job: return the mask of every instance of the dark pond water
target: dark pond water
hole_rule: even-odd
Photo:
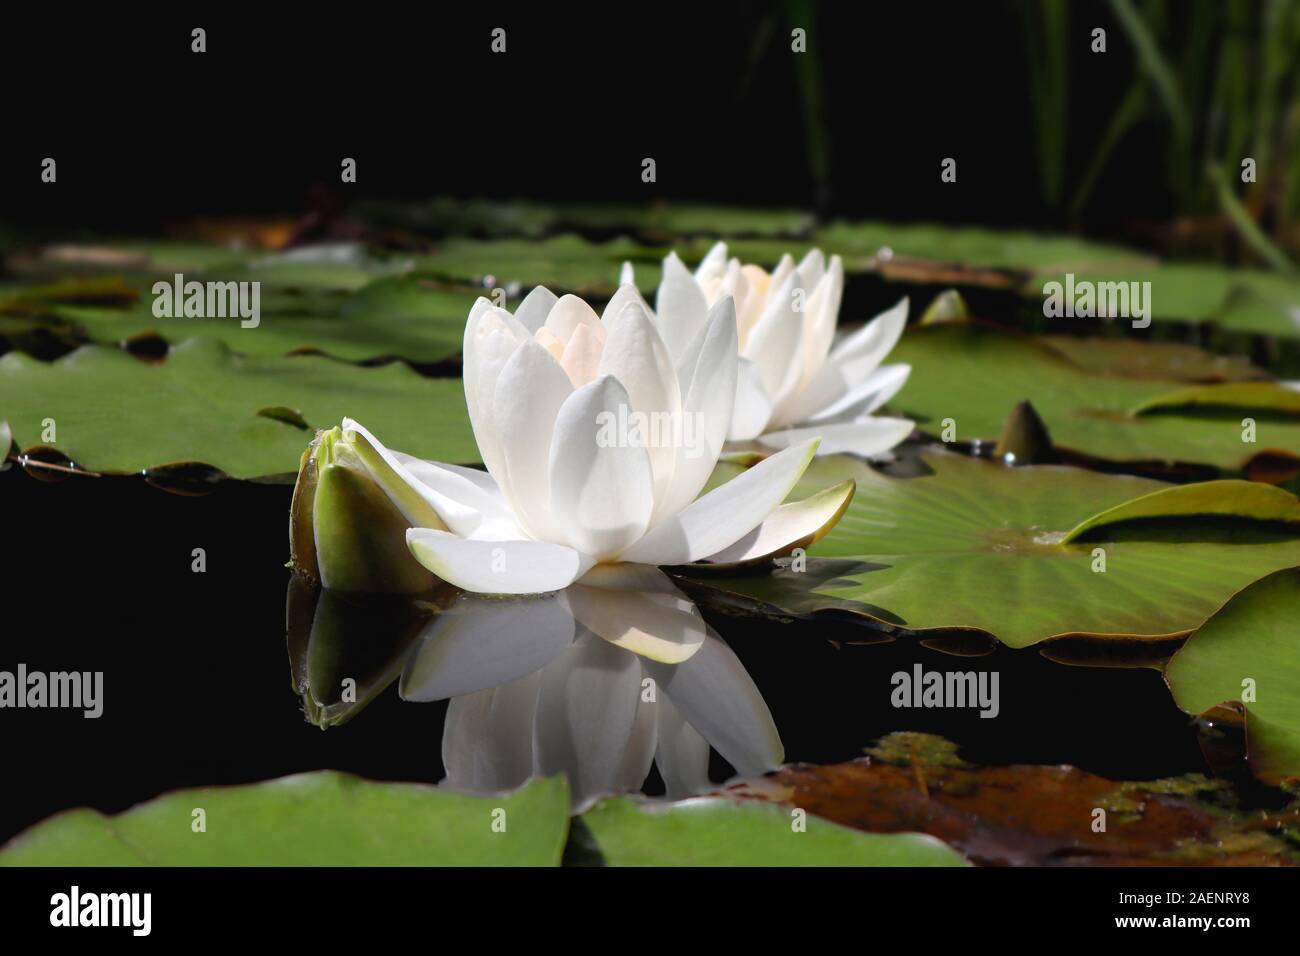
[[[229,483],[202,497],[181,497],[126,478],[75,478],[53,484],[36,481],[16,468],[0,475],[0,500],[5,501],[2,670],[103,671],[103,714],[96,720],[68,710],[12,710],[3,715],[7,787],[0,823],[0,840],[61,809],[85,804],[113,813],[168,789],[201,785],[241,783],[325,767],[351,771],[371,778],[436,782],[445,777],[444,745],[463,784],[532,754],[545,765],[599,776],[609,771],[610,717],[596,705],[592,669],[628,678],[622,657],[642,666],[632,655],[607,645],[585,651],[542,649],[554,611],[540,605],[512,617],[458,608],[457,653],[429,648],[437,634],[389,609],[326,607],[317,593],[297,595],[294,627],[286,641],[288,486]],[[956,657],[908,639],[861,645],[871,634],[849,621],[787,622],[735,616],[705,603],[699,610],[716,633],[714,660],[736,660],[723,690],[679,692],[676,711],[736,759],[761,759],[765,729],[751,725],[766,710],[788,761],[827,763],[852,759],[879,737],[897,730],[926,731],[953,739],[972,763],[1069,763],[1117,779],[1147,779],[1208,770],[1194,723],[1175,707],[1156,669],[1064,666],[1032,650],[997,649],[980,657]],[[998,674],[998,715],[982,719],[978,709],[905,709],[892,706],[893,673],[925,669]],[[514,683],[520,654],[549,655],[540,693],[552,701],[546,726],[487,720],[466,695]],[[351,672],[359,682],[358,697],[376,696],[349,721],[324,731],[307,721],[298,685],[308,673],[325,684]],[[452,729],[444,734],[449,703],[401,700],[397,675],[405,666],[408,697],[459,695]],[[652,770],[644,788],[658,794],[685,763],[664,774]],[[716,751],[709,761],[715,781],[730,771]],[[206,550],[206,573],[191,571],[195,547]],[[660,709],[660,735],[671,720]],[[606,733],[573,733],[583,725]],[[659,686],[674,687],[661,669]]]

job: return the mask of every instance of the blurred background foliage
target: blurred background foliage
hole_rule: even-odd
[[[1290,268],[1300,247],[1300,162],[1295,158],[1300,132],[1300,6],[1292,0],[1144,0],[1106,0],[1120,31],[1107,31],[1107,54],[1131,57],[1133,75],[1123,95],[1111,106],[1105,132],[1097,142],[1073,142],[1069,120],[1072,99],[1088,96],[1087,89],[1073,89],[1066,51],[1085,58],[1094,51],[1072,42],[1095,17],[1095,5],[1056,0],[1032,0],[1019,4],[1023,13],[1030,89],[1033,98],[1041,190],[1044,200],[1076,222],[1094,199],[1097,181],[1109,169],[1127,161],[1122,152],[1143,126],[1153,130],[1175,204],[1168,239],[1172,244],[1231,258],[1251,258],[1279,268]],[[1066,154],[1073,149],[1089,157],[1078,175],[1067,175]],[[1243,182],[1243,160],[1255,160],[1254,182]]]

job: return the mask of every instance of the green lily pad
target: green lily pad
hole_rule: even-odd
[[[536,778],[510,795],[471,797],[420,784],[376,783],[333,771],[317,771],[244,786],[203,788],[166,794],[111,818],[88,808],[59,814],[18,835],[0,851],[0,866],[338,866],[558,865],[567,836],[568,810],[567,786],[562,778]],[[196,832],[196,808],[204,810],[204,832]],[[494,830],[494,819],[504,819],[505,832]]]
[[[643,292],[651,295],[659,283],[662,259],[668,249],[642,246],[625,238],[596,243],[568,233],[542,240],[485,240],[458,238],[444,241],[435,253],[417,258],[415,268],[419,271],[460,283],[506,287],[517,283],[524,292],[537,285],[543,285],[557,292],[569,292],[593,298],[608,297],[616,291],[622,262],[634,262],[636,283]]]
[[[1107,338],[1058,335],[1041,335],[1035,340],[1060,354],[1073,364],[1090,373],[1128,378],[1205,383],[1270,379],[1268,373],[1254,366],[1243,356],[1215,354],[1193,346],[1174,342],[1142,341],[1139,348],[1132,338],[1122,337]]]
[[[1256,774],[1270,782],[1300,777],[1300,567],[1277,571],[1240,591],[1198,629],[1167,665],[1165,675],[1178,706],[1192,715],[1201,714],[1225,702],[1244,707],[1247,715],[1246,731],[1249,763]]]
[[[193,338],[173,348],[163,363],[149,365],[117,349],[86,345],[50,364],[14,352],[0,357],[0,417],[8,420],[19,448],[48,444],[87,471],[129,473],[177,462],[202,462],[238,479],[295,473],[313,429],[333,426],[347,415],[368,424],[394,447],[425,458],[470,464],[479,460],[459,379],[425,379],[400,363],[368,369],[315,356],[272,358],[238,356],[218,340]],[[300,428],[284,415],[270,416],[262,412],[278,408],[294,412],[311,427]],[[45,419],[55,419],[56,441],[42,441]]]
[[[1074,269],[1076,288],[1080,282],[1150,282],[1151,315],[1155,321],[1174,320],[1197,322],[1213,322],[1227,330],[1287,338],[1300,337],[1300,279],[1280,273],[1257,270],[1234,269],[1212,263],[1163,263],[1158,265]],[[1028,298],[1041,298],[1043,286],[1048,281],[1064,281],[1063,268],[1050,275],[1038,275],[1021,289]]]
[[[784,567],[767,575],[697,578],[697,586],[715,588],[799,615],[826,609],[850,610],[885,623],[918,631],[968,628],[983,631],[1016,648],[1063,635],[1138,640],[1180,635],[1201,625],[1234,591],[1279,568],[1300,564],[1300,524],[1277,524],[1279,518],[1293,523],[1300,512],[1294,497],[1284,490],[1262,485],[1243,502],[1249,483],[1230,481],[1184,486],[1057,466],[1010,467],[987,461],[938,452],[923,457],[933,474],[910,478],[888,477],[845,455],[816,460],[792,494],[793,499],[850,476],[858,482],[858,491],[839,525],[812,548],[805,572]],[[1121,505],[1128,506],[1089,527],[1089,518]],[[816,558],[836,559],[829,567]]]
[[[965,858],[934,837],[913,833],[872,834],[860,832],[804,814],[805,829],[798,831],[791,809],[763,803],[716,798],[698,798],[667,805],[617,797],[602,802],[580,817],[591,832],[606,863],[615,866],[966,866]]]
[[[818,231],[814,241],[828,254],[841,254],[849,271],[900,268],[899,256],[920,260],[918,278],[923,277],[925,265],[937,274],[933,281],[942,281],[943,264],[958,265],[970,270],[1005,271],[1005,286],[1014,285],[1018,276],[1039,272],[1094,269],[1129,264],[1137,266],[1149,261],[1146,256],[1123,247],[1097,243],[1066,236],[1052,236],[1019,231],[1001,231],[974,227],[956,228],[944,225],[867,222],[835,222]],[[890,249],[893,258],[882,263],[875,256],[882,247]]]
[[[1257,451],[1268,449],[1300,457],[1300,418],[1278,415],[1298,394],[1272,382],[1223,383],[1201,386],[1196,393],[1202,405],[1213,405],[1215,393],[1235,400],[1221,402],[1218,415],[1208,408],[1190,409],[1180,395],[1186,384],[1175,379],[1138,378],[1104,375],[1079,364],[1033,338],[974,325],[941,325],[909,330],[890,357],[912,365],[912,373],[903,391],[890,402],[890,408],[919,422],[924,430],[939,437],[945,419],[952,419],[957,441],[997,440],[1009,411],[1018,403],[1028,399],[1047,425],[1055,445],[1118,462],[1154,461],[1208,465],[1230,472],[1241,470]],[[1243,441],[1245,417],[1257,417],[1254,442]],[[1158,415],[1141,413],[1172,402],[1185,407],[1162,409]],[[1126,346],[1137,353],[1146,347],[1133,341]]]
[[[278,286],[259,272],[204,274],[199,281],[260,280],[259,321],[245,329],[241,317],[153,316],[153,281],[90,277],[41,286],[11,286],[0,292],[0,312],[27,317],[26,329],[47,328],[63,335],[78,327],[91,341],[115,345],[145,337],[174,342],[196,336],[215,337],[245,355],[283,355],[296,351],[320,351],[348,361],[397,357],[419,363],[435,363],[459,352],[467,315],[481,291],[449,286],[410,273],[378,278],[354,291],[309,286],[300,289]]]
[[[246,329],[236,317],[158,317],[153,314],[153,295],[146,293],[127,309],[79,305],[56,305],[51,311],[55,317],[80,325],[94,342],[118,343],[144,336],[158,336],[171,343],[198,335],[220,339],[236,351],[250,355],[279,355],[309,350],[352,361],[391,357],[422,363],[436,362],[460,352],[466,319],[479,291],[445,287],[422,277],[405,275],[377,279],[353,293],[314,294],[276,294],[262,298],[258,325]]]

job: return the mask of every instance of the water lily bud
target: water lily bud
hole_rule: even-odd
[[[319,433],[303,455],[291,509],[290,532],[291,558],[295,571],[336,591],[380,593],[419,593],[435,587],[440,581],[413,558],[405,544],[405,532],[412,527],[443,527],[437,513],[406,485],[365,437],[352,428],[338,427]]]

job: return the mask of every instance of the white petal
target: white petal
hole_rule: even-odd
[[[650,317],[639,303],[629,303],[609,325],[609,332],[600,361],[599,374],[614,376],[626,389],[631,409],[648,416],[652,434],[644,437],[669,440],[648,441],[647,450],[654,477],[653,494],[655,501],[663,497],[671,481],[678,453],[677,446],[673,439],[684,435],[678,379],[668,351]]]
[[[524,537],[503,494],[493,478],[485,472],[424,460],[394,450],[393,457],[425,493],[450,531],[462,537],[502,540],[512,540]],[[417,526],[428,526],[416,521]]]
[[[643,308],[648,316],[653,316],[653,312],[650,307],[637,288],[629,283],[623,283],[616,291],[607,304],[601,315],[601,321],[604,326],[608,327],[619,314],[631,303],[635,303]],[[625,264],[626,269],[631,267]]]
[[[807,288],[811,290],[819,283],[826,272],[826,263],[824,255],[819,248],[811,248],[797,266],[798,271],[803,275]]]
[[[654,678],[660,689],[693,727],[743,776],[756,776],[779,766],[784,757],[783,748],[770,712],[757,688],[731,649],[711,631],[697,654],[681,665],[644,664],[645,671]]]
[[[694,277],[702,289],[706,290],[717,287],[721,282],[726,271],[728,262],[726,242],[720,241],[713,245],[697,267]]]
[[[657,293],[655,308],[655,316],[661,335],[673,358],[674,363],[679,362],[682,354],[705,324],[708,313],[708,305],[700,286],[675,253],[670,253],[663,262],[663,277]]]
[[[576,632],[575,620],[563,592],[508,601],[499,597],[488,598],[466,593],[429,623],[407,662],[399,682],[399,694],[405,700],[427,702],[452,698],[507,684],[548,665],[573,642]]]
[[[565,593],[577,621],[597,635],[617,646],[648,659],[668,663],[680,663],[694,654],[705,640],[705,623],[694,603],[681,594],[612,590],[575,583]]]
[[[843,291],[844,277],[842,261],[839,256],[833,256],[830,266],[812,288],[806,307],[803,350],[804,368],[801,387],[805,387],[816,378],[827,358],[833,341]]]
[[[712,785],[708,773],[710,748],[703,736],[690,725],[666,694],[657,700],[657,745],[655,761],[666,788],[666,799],[680,800],[710,789]]]
[[[768,292],[779,289],[790,275],[795,271],[795,264],[792,256],[787,253],[782,256],[777,265],[772,271],[768,285]]]
[[[785,504],[778,508],[755,529],[729,547],[707,558],[711,564],[741,565],[758,564],[789,553],[796,547],[806,548],[833,528],[850,504],[855,490],[855,482],[847,480],[799,501]]]
[[[803,337],[804,309],[807,304],[800,275],[797,271],[790,274],[785,281],[768,300],[764,311],[750,335],[745,348],[745,357],[750,358],[758,367],[765,389],[776,406],[797,387],[802,378],[803,366]]]
[[[533,288],[523,300],[515,313],[515,317],[530,334],[535,332],[542,327],[552,309],[558,301],[557,296],[545,287],[540,285]]]
[[[494,399],[497,380],[503,367],[515,350],[528,339],[527,330],[505,311],[491,306],[486,299],[479,298],[472,309],[466,328],[463,347],[463,381],[468,413],[477,444],[485,465],[502,485],[505,471],[504,458],[493,418]]]
[[[772,432],[760,436],[759,441],[768,447],[788,450],[794,444],[805,442],[813,435],[821,439],[819,453],[827,455],[841,453],[848,453],[866,457],[878,455],[891,449],[910,435],[914,427],[914,422],[899,418],[870,416],[858,420],[842,423],[831,423]]]
[[[833,348],[829,359],[843,370],[845,380],[849,382],[857,381],[880,365],[895,345],[905,329],[908,312],[908,298],[903,298],[892,308],[870,320],[863,328],[846,337]]]
[[[638,695],[637,712],[625,751],[623,761],[616,775],[613,790],[620,792],[630,792],[639,790],[648,776],[654,759],[658,742],[658,722],[659,706],[657,700],[645,700],[642,695]]]
[[[465,590],[487,594],[533,594],[560,590],[588,571],[595,561],[565,546],[535,541],[477,541],[462,539],[445,532],[412,528],[406,533],[407,547],[421,564],[445,581]]]
[[[638,658],[590,634],[585,635],[544,671],[537,704],[534,738],[535,770],[544,775],[567,774],[573,804],[580,807],[595,797],[618,789],[637,716],[642,674]]]
[[[461,791],[495,793],[514,790],[529,778],[533,771],[533,724],[541,674],[535,673],[511,684],[456,698],[449,703],[442,738],[442,761],[447,774],[441,785]]]
[[[757,366],[751,360],[742,358],[739,363],[735,404],[728,439],[733,442],[751,441],[762,433],[767,426],[772,415],[773,407],[763,383]]]
[[[667,518],[622,554],[622,560],[646,564],[671,565],[690,563],[723,550],[749,533],[781,504],[801,477],[817,450],[817,440],[813,439],[797,447],[789,448],[760,462],[729,481],[705,494],[676,515]]]
[[[682,418],[684,434],[688,428],[691,440],[683,443],[678,452],[671,482],[665,494],[656,501],[651,527],[680,510],[694,500],[712,472],[726,439],[735,403],[738,366],[734,302],[728,297],[720,300],[711,310],[704,334],[678,371],[682,392]]]
[[[838,399],[823,408],[807,419],[808,424],[849,421],[871,414],[881,407],[902,389],[910,374],[911,366],[904,362],[879,367]]]
[[[620,286],[635,286],[634,273],[633,267],[631,261],[624,261],[621,268],[619,282]]]
[[[606,375],[572,393],[556,415],[549,465],[550,510],[557,530],[574,548],[600,559],[613,556],[644,534],[654,506],[653,477],[647,450],[632,443],[627,435],[621,434],[620,423],[632,409],[628,393],[616,378]]]
[[[561,356],[560,363],[575,389],[592,381],[598,373],[603,347],[602,343],[586,325],[579,325],[570,339]]]
[[[589,304],[578,296],[567,294],[558,299],[547,316],[544,327],[557,337],[561,343],[567,344],[578,327],[586,325],[602,342],[604,338],[604,331],[599,318]]]
[[[549,512],[549,458],[558,412],[574,391],[568,375],[545,348],[530,339],[517,349],[500,373],[495,397],[493,419],[505,462],[505,477],[501,487],[514,512],[531,536],[545,540],[556,540],[557,528]]]

